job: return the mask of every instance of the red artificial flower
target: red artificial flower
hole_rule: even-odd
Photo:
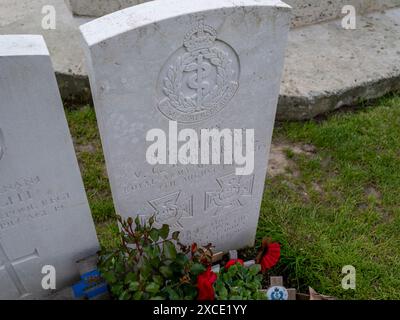
[[[280,244],[278,243],[268,243],[266,247],[265,245],[264,252],[265,252],[261,259],[260,263],[262,268],[263,272],[269,269],[270,269],[276,265],[280,258]]]
[[[208,267],[206,271],[199,275],[198,275],[197,279],[197,283],[198,295],[197,300],[214,300],[215,298],[215,294],[213,286],[214,282],[217,280],[217,276],[211,269],[211,267]]]
[[[232,259],[228,261],[225,266],[225,269],[229,269],[229,268],[237,263],[242,264],[240,265],[244,265],[244,261],[241,259]]]

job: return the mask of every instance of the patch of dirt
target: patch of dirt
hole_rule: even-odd
[[[89,153],[94,153],[96,150],[95,146],[94,146],[91,144],[81,145],[77,144],[76,143],[75,148],[78,153],[84,152]]]
[[[318,194],[323,194],[324,190],[322,188],[318,183],[314,182],[313,181],[312,186],[315,192],[320,193]]]
[[[288,157],[288,152],[292,152],[295,155],[302,154],[311,155],[316,153],[316,147],[312,145],[308,144],[296,144],[290,143],[283,141],[273,141],[271,147],[269,159],[268,176],[273,177],[283,174],[289,174],[293,176],[299,176],[300,173],[295,162]]]
[[[370,186],[365,189],[365,192],[368,197],[372,197],[378,199],[379,201],[382,197],[381,193],[376,189],[374,187]]]

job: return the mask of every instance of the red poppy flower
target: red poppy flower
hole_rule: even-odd
[[[241,259],[232,259],[228,261],[225,266],[225,269],[229,269],[229,268],[237,263],[242,264],[240,265],[244,265],[244,261]]]
[[[213,286],[214,282],[217,280],[217,276],[211,269],[211,267],[208,267],[208,269],[197,277],[197,283],[198,295],[197,300],[214,300],[215,296],[215,294]]]
[[[265,249],[265,253],[262,257],[260,262],[262,269],[263,273],[266,270],[270,269],[276,265],[280,258],[280,244],[278,243],[270,243],[263,249]]]

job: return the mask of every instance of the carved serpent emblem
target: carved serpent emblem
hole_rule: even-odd
[[[159,82],[159,98],[158,107],[161,112],[170,119],[188,123],[200,121],[210,117],[224,108],[234,96],[239,86],[238,82],[240,70],[238,57],[232,48],[224,42],[217,40],[217,33],[212,27],[205,24],[202,18],[185,36],[183,48],[179,49],[168,61],[160,75]]]

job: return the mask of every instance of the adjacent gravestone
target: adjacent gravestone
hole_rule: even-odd
[[[155,216],[158,224],[166,223],[181,231],[183,242],[211,243],[222,251],[253,245],[257,226],[277,103],[289,23],[290,7],[279,1],[265,0],[207,0],[201,1],[171,0],[150,2],[114,13],[81,26],[86,45],[90,80],[116,209],[124,217],[139,215],[143,217]],[[174,121],[179,129],[194,129],[200,137],[200,129],[255,129],[255,170],[247,175],[236,175],[235,165],[203,165],[162,164],[150,165],[145,152],[150,146],[145,137],[150,130],[158,128],[169,134],[169,156],[174,142]]]
[[[47,48],[42,36],[24,35],[0,36],[0,235],[0,299],[12,299],[23,298],[34,299],[44,297],[51,292],[42,288],[42,268],[49,265],[54,267],[56,272],[56,289],[61,289],[80,277],[75,262],[79,259],[95,253],[98,249],[98,243],[88,204],[63,109],[54,73]],[[50,269],[45,269],[47,275]]]

